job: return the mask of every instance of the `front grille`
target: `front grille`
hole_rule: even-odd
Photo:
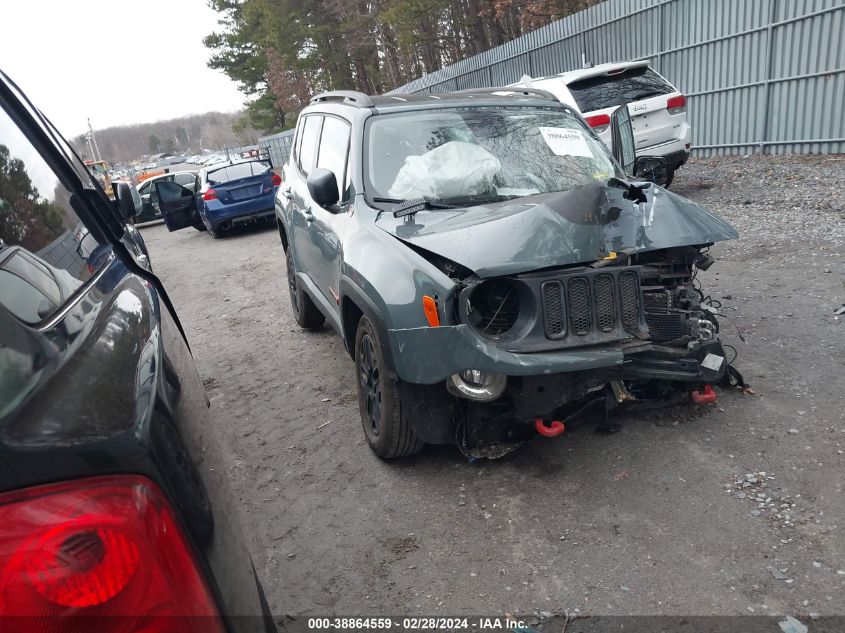
[[[564,301],[562,284],[558,281],[552,281],[542,284],[544,319],[545,335],[551,339],[560,338],[565,332]]]
[[[640,289],[637,273],[627,271],[620,274],[619,278],[622,321],[623,328],[630,333],[635,333],[638,329],[639,325],[640,303]]]
[[[542,281],[537,289],[540,295],[543,323],[543,332],[545,339],[570,339],[570,345],[599,343],[604,340],[617,340],[640,332],[642,315],[642,303],[638,269],[627,268],[623,271],[607,269],[566,274],[556,279]]]
[[[579,277],[568,280],[567,290],[569,302],[568,302],[570,326],[573,333],[580,336],[586,335],[591,328],[592,324],[589,287],[586,278]]]
[[[609,332],[614,328],[616,320],[616,313],[614,295],[613,279],[610,275],[604,274],[594,278],[594,290],[596,309],[596,319],[597,327],[603,332]]]

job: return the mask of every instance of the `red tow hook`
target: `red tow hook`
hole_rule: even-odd
[[[537,418],[535,421],[535,430],[541,435],[549,438],[558,436],[564,433],[565,429],[564,423],[556,420],[550,422],[548,426],[542,418]]]
[[[715,392],[710,384],[705,384],[703,391],[693,390],[691,393],[691,398],[694,403],[699,405],[716,403],[717,399],[717,393]]]

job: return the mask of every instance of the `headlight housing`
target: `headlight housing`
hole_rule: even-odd
[[[468,321],[477,331],[488,336],[497,337],[510,332],[516,325],[520,317],[521,307],[520,287],[518,283],[506,278],[500,278],[482,282],[470,290],[466,300],[466,313]]]

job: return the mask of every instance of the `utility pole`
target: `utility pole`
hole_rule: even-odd
[[[96,155],[93,148],[91,136],[90,132],[86,132],[85,137],[87,146],[89,155],[90,155],[92,160],[96,160]]]
[[[96,161],[103,161],[97,143],[91,123],[89,117],[88,121],[89,133],[89,146],[93,144],[93,148],[92,155]]]

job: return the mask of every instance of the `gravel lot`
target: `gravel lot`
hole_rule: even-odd
[[[845,302],[845,156],[698,159],[678,172],[673,190],[719,212],[740,230],[741,240],[713,248],[718,263],[698,277],[731,318],[722,331],[739,353],[737,365],[755,390],[753,395],[721,391],[719,404],[705,408],[684,407],[624,417],[622,431],[612,436],[597,435],[586,425],[553,440],[537,439],[502,460],[469,464],[454,447],[430,447],[412,460],[381,463],[365,445],[357,411],[352,364],[340,340],[327,329],[306,334],[295,325],[288,303],[283,255],[276,230],[245,231],[218,242],[191,229],[170,235],[161,225],[143,228],[155,270],[162,276],[183,321],[211,399],[213,419],[222,436],[253,556],[275,614],[419,614],[559,612],[578,608],[581,614],[740,614],[845,615],[845,397],[845,318],[832,313]]]

